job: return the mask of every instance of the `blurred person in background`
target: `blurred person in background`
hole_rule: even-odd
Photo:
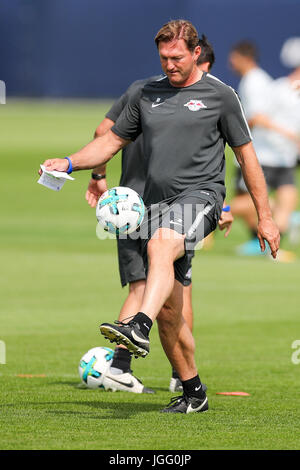
[[[292,69],[292,72],[287,76],[274,81],[274,91],[280,99],[280,106],[282,106],[285,111],[282,115],[279,114],[278,118],[283,120],[288,119],[293,127],[295,132],[300,140],[300,37],[293,37],[286,40],[283,45],[280,54],[280,60],[285,67]],[[289,238],[292,243],[298,243],[300,240],[300,211],[294,211],[291,215],[289,222]],[[297,143],[297,148],[294,147],[290,149],[291,153],[295,162],[295,166],[299,166],[300,160],[300,150],[299,139]]]
[[[132,311],[138,311],[142,302],[146,277],[142,255],[141,238],[133,239],[129,237],[125,239],[117,239],[118,256],[120,279],[122,287],[129,285],[128,295],[121,309],[118,320],[122,321],[130,315]],[[114,357],[109,371],[106,375],[106,385],[110,386],[112,390],[118,390],[136,393],[153,393],[152,389],[144,386],[141,381],[134,376],[131,367],[132,355],[124,345],[117,345],[115,349]],[[122,171],[119,186],[127,186],[136,191],[143,197],[145,181],[143,146],[143,138],[141,134],[136,140],[122,150]],[[134,82],[127,90],[112,106],[106,114],[104,120],[100,123],[95,132],[95,138],[104,135],[115,123],[132,95],[149,81],[162,79],[162,75]],[[108,188],[106,178],[107,166],[103,165],[93,169],[85,196],[89,205],[94,208],[99,198]],[[199,69],[205,72],[209,72],[215,61],[214,50],[204,34],[203,34],[199,41],[201,52],[197,62]],[[186,278],[186,284],[183,289],[183,306],[182,313],[191,331],[193,327],[193,321],[191,265]],[[223,211],[219,223],[220,230],[226,229],[225,236],[229,234],[233,218],[231,212]],[[182,391],[181,379],[173,367],[169,388],[170,392]],[[160,323],[158,319],[158,328],[160,328]]]
[[[269,191],[273,190],[275,194],[272,203],[273,215],[282,236],[287,232],[291,215],[297,206],[298,194],[295,179],[295,169],[300,142],[296,114],[295,99],[285,86],[286,82],[274,81],[258,64],[258,52],[254,43],[247,41],[241,41],[232,48],[229,57],[229,62],[232,68],[241,78],[238,90],[252,134],[254,146],[265,176]],[[256,234],[257,226],[257,219],[254,206],[241,174],[238,169],[236,181],[236,195],[231,204],[233,215],[244,220],[251,234],[251,240],[238,248],[239,253],[245,255],[261,255],[260,245]],[[280,250],[277,257],[279,261],[291,261],[295,258],[293,253]],[[269,254],[268,246],[263,254]],[[294,111],[290,113],[293,106]]]

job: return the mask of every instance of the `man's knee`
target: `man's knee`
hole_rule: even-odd
[[[147,247],[148,258],[161,258],[162,256],[165,258],[169,258],[173,260],[177,259],[179,256],[184,254],[184,237],[173,230],[168,229],[164,228],[160,228],[149,241]]]

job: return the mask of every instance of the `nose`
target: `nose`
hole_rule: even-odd
[[[173,62],[170,58],[169,60],[168,58],[166,66],[167,71],[174,71],[175,67]]]

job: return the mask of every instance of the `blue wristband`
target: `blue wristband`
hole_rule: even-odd
[[[71,159],[69,157],[65,157],[65,159],[67,159],[69,163],[69,168],[68,166],[67,173],[70,174],[71,174],[73,170]]]
[[[228,206],[223,207],[222,211],[227,212],[229,212],[231,208],[230,209],[230,205],[226,205]]]

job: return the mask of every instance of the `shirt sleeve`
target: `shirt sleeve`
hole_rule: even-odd
[[[138,89],[142,87],[147,81],[147,79],[142,79],[144,80],[138,80],[132,83],[120,98],[114,102],[114,103],[110,109],[106,114],[105,116],[115,122],[116,122],[118,118],[121,114],[126,105],[130,99]]]
[[[119,99],[114,102],[112,106],[106,114],[105,117],[108,118],[114,122],[116,122],[122,111],[126,105],[128,99],[126,91]]]
[[[140,107],[140,99],[142,92],[142,88],[139,88],[130,96],[126,105],[114,125],[111,129],[115,134],[124,139],[134,141],[142,132],[141,126]]]
[[[244,111],[237,93],[232,88],[227,86],[222,93],[222,106],[219,124],[220,130],[222,135],[228,144],[232,147],[240,146],[250,142],[252,139],[251,133],[245,116]]]

